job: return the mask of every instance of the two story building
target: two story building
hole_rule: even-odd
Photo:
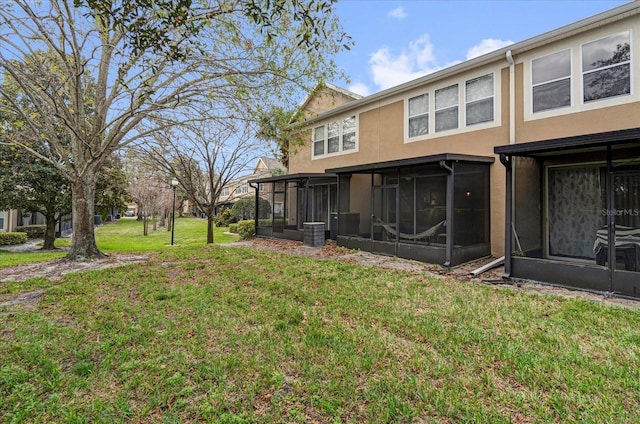
[[[328,235],[343,246],[452,266],[485,256],[505,257],[505,276],[640,297],[640,76],[640,2],[635,1],[364,98],[344,95],[342,91],[316,90],[315,111],[305,102],[303,144],[290,151],[289,176],[255,181],[272,185],[271,201],[281,205],[281,209],[274,208],[271,221],[256,222],[258,235],[300,239],[304,221],[324,221]],[[331,107],[319,110],[316,106],[330,103]]]

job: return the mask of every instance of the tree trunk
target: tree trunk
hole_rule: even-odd
[[[207,214],[207,244],[211,244],[214,243],[214,219],[213,214],[209,214],[208,216]]]
[[[55,213],[49,214],[49,213],[45,215],[46,227],[44,235],[44,244],[41,250],[51,250],[55,249],[55,230],[56,222]]]
[[[98,248],[96,244],[94,231],[95,199],[95,178],[90,177],[80,178],[72,182],[72,224],[73,232],[71,246],[66,258],[70,260],[79,261],[102,258],[106,256]]]

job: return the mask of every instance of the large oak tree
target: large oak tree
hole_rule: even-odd
[[[202,119],[204,112],[209,120],[225,120],[231,104],[249,113],[270,104],[289,104],[300,88],[309,89],[319,80],[331,80],[337,71],[331,59],[344,45],[345,38],[332,12],[333,0],[121,0],[54,0],[39,2],[28,0],[0,0],[0,79],[9,77],[18,84],[21,98],[0,89],[6,119],[0,125],[0,132],[12,125],[20,125],[20,136],[2,139],[57,167],[68,181],[72,191],[73,237],[68,259],[103,257],[95,242],[93,223],[96,183],[99,173],[113,152],[171,127]],[[40,52],[47,52],[39,62],[23,64]],[[31,148],[38,143],[46,149]]]

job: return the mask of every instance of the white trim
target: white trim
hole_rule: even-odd
[[[353,113],[351,114],[346,114],[331,120],[317,123],[311,127],[311,160],[316,160],[355,153],[359,152],[359,113]],[[343,150],[343,135],[344,137],[343,126],[344,120],[349,119],[350,118],[355,118],[355,146],[353,149]],[[328,153],[328,125],[336,122],[339,123],[338,136],[339,150],[332,153]],[[315,130],[323,126],[324,138],[323,137],[324,148],[323,153],[318,155],[315,154],[315,143],[320,140],[315,140]]]
[[[439,84],[407,92],[403,99],[403,105],[404,109],[403,118],[403,130],[404,144],[419,142],[427,140],[491,128],[502,126],[501,119],[501,101],[502,97],[501,86],[501,70],[493,68],[476,69],[476,72],[464,74],[461,78],[447,81],[443,81]],[[469,125],[466,124],[466,83],[471,80],[482,77],[488,75],[493,75],[493,120]],[[435,130],[435,92],[440,89],[452,86],[458,84],[458,128],[437,132]],[[408,103],[409,99],[416,97],[423,94],[429,94],[429,127],[428,134],[409,138],[408,111],[409,110]]]
[[[556,44],[550,48],[540,49],[539,54],[532,56],[526,55],[517,63],[525,63],[524,69],[523,82],[525,88],[523,92],[524,100],[524,117],[525,122],[564,116],[564,115],[596,110],[638,102],[640,99],[640,95],[635,88],[640,84],[640,76],[635,73],[636,65],[640,59],[640,43],[635,38],[640,32],[640,20],[626,21],[603,27],[590,33],[583,34],[569,43]],[[630,94],[622,95],[584,102],[582,62],[582,46],[586,44],[625,32],[629,32],[630,52]],[[533,112],[532,71],[532,60],[562,51],[571,48],[571,106],[536,112]]]

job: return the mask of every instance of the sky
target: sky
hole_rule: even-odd
[[[411,80],[438,70],[594,15],[628,2],[627,0],[495,0],[491,1],[469,0],[339,0],[335,8],[344,30],[353,40],[355,44],[350,51],[344,51],[336,57],[337,64],[349,76],[349,81],[333,81],[335,85],[361,95],[366,96]]]

